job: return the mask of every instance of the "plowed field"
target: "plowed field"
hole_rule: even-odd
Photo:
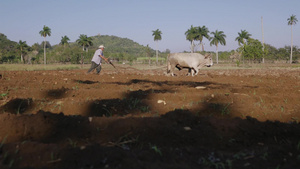
[[[129,67],[118,67],[118,71],[105,65],[100,75],[92,74],[85,75],[86,70],[20,71],[0,71],[0,169],[13,168],[112,168],[137,169],[144,168],[148,169],[167,168],[208,168],[225,169],[246,168],[288,168],[300,168],[300,68],[228,69],[204,69],[195,77],[185,76],[186,70],[176,71],[178,76],[173,77],[165,75],[165,68],[140,70]]]

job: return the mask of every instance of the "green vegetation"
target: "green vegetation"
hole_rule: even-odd
[[[4,34],[0,33],[0,63],[7,62],[9,62],[13,60],[17,60],[17,42],[10,41]]]
[[[90,61],[94,52],[98,47],[101,43],[102,44],[106,47],[104,53],[104,55],[110,59],[112,59],[121,62],[132,62],[137,60],[137,58],[142,57],[154,57],[155,53],[156,52],[152,49],[146,46],[146,47],[135,42],[134,41],[127,38],[121,38],[116,36],[102,35],[98,35],[93,37],[93,44],[97,44],[97,46],[93,46],[90,48],[94,51],[88,56]],[[166,53],[160,56],[162,57],[166,57]]]
[[[74,148],[78,147],[77,146],[77,141],[74,141],[70,138],[68,138],[69,145]]]
[[[244,44],[243,56],[247,59],[251,61],[256,61],[260,62],[262,59],[264,52],[262,49],[263,49],[263,47],[260,41],[250,38],[249,38],[246,44]]]
[[[17,46],[17,49],[19,49],[21,54],[21,63],[24,63],[23,52],[24,49],[26,52],[26,48],[28,50],[29,47],[26,43],[26,41],[22,41],[20,40]]]
[[[161,156],[162,156],[162,152],[161,151],[156,145],[151,145],[150,143],[150,148],[160,155]]]
[[[67,42],[69,41],[67,36],[63,36],[60,44],[52,46],[49,42],[45,41],[40,44],[36,43],[33,45],[22,49],[23,63],[20,58],[21,54],[21,50],[17,42],[10,41],[5,35],[0,33],[0,63],[10,63],[8,64],[17,63],[22,63],[39,64],[43,63],[45,59],[43,59],[44,50],[43,47],[45,47],[47,58],[47,64],[61,63],[65,64],[66,63],[78,64],[83,63],[89,63],[95,51],[101,43],[106,47],[106,49],[103,54],[110,59],[120,62],[133,62],[137,60],[137,58],[142,57],[154,58],[155,54],[154,50],[148,47],[143,46],[129,39],[106,35],[98,35],[90,37],[84,36],[83,42],[84,44],[79,43],[81,35],[77,41],[78,42]],[[162,60],[162,58],[166,58],[167,53],[161,53],[158,60]],[[22,40],[22,44],[27,42],[23,41]],[[88,43],[84,42],[88,39]],[[84,57],[82,56],[84,51]]]
[[[149,66],[151,64],[155,55],[156,55],[156,65],[165,63],[167,56],[170,52],[169,48],[164,52],[159,52],[156,48],[156,52],[148,46],[144,46],[137,43],[132,40],[115,36],[103,35],[89,36],[81,34],[78,39],[74,42],[69,43],[69,36],[62,36],[61,42],[53,46],[48,42],[46,41],[46,37],[51,35],[51,29],[45,25],[39,33],[45,40],[40,44],[36,43],[31,46],[28,46],[25,41],[20,40],[19,43],[10,41],[4,34],[0,33],[0,64],[4,63],[13,64],[11,63],[46,64],[60,63],[67,64],[65,63],[80,64],[89,63],[95,51],[99,45],[104,45],[106,49],[103,54],[110,59],[116,62],[124,63],[129,62],[131,66],[132,62],[140,61],[143,63],[149,62]],[[194,52],[195,41],[199,41],[200,49],[202,48],[201,54],[209,52],[210,51],[204,51],[203,38],[205,38],[210,41],[210,45],[216,45],[216,52],[215,60],[218,65],[219,59],[223,62],[232,62],[239,66],[242,60],[245,65],[245,58],[250,63],[264,63],[265,59],[268,62],[273,63],[282,62],[297,63],[300,56],[300,50],[297,46],[293,46],[293,35],[292,28],[298,21],[294,14],[287,19],[288,23],[291,27],[291,46],[286,46],[278,49],[268,44],[262,44],[259,40],[250,38],[252,35],[245,30],[241,30],[235,40],[237,41],[240,47],[236,50],[221,52],[218,51],[218,44],[226,45],[226,36],[223,31],[210,32],[214,37],[209,36],[210,30],[205,26],[192,27],[193,25],[185,32],[186,40],[191,41],[191,52]],[[158,29],[152,31],[155,40],[157,42],[163,38],[161,36],[162,32]],[[48,57],[46,60],[46,54]]]

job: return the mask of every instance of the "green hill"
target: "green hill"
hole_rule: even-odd
[[[145,56],[146,48],[145,46],[141,45],[134,41],[127,38],[121,38],[116,36],[102,35],[95,35],[97,36],[92,36],[93,40],[93,47],[92,45],[91,49],[97,49],[99,45],[103,44],[106,47],[105,50],[107,53],[115,55],[118,54],[122,54],[129,55],[137,57],[141,57]],[[152,53],[156,52],[152,49],[150,49]]]
[[[111,35],[95,35],[97,36],[92,36],[92,41],[93,45],[89,47],[88,52],[88,54],[83,54],[85,55],[84,59],[85,61],[89,61],[93,55],[94,51],[97,49],[99,45],[104,45],[105,49],[104,53],[106,57],[110,57],[111,59],[115,59],[120,61],[125,60],[132,62],[133,61],[138,59],[136,58],[147,57],[155,57],[155,50],[154,50],[149,47],[144,46],[137,43],[132,40],[127,38],[123,38]],[[77,46],[79,45],[75,42],[74,42],[69,45],[72,46]]]
[[[17,57],[16,54],[17,56],[16,49],[17,43],[8,39],[7,38],[4,34],[0,33],[0,63],[5,62],[12,60],[13,60]]]
[[[131,62],[137,60],[137,58],[145,58],[145,60],[149,60],[149,56],[155,58],[155,51],[149,47],[144,46],[137,43],[127,38],[121,38],[116,36],[108,35],[97,35],[92,37],[92,41],[93,45],[88,48],[84,53],[82,50],[82,46],[80,46],[75,42],[70,42],[69,45],[63,45],[57,44],[51,45],[47,45],[47,63],[56,63],[63,62],[80,63],[83,55],[84,62],[89,62],[98,46],[102,44],[106,47],[104,52],[105,56],[114,59],[121,61],[127,60]],[[4,34],[0,33],[0,63],[19,63],[18,57],[20,52],[17,48],[18,43],[12,41],[7,38]],[[43,59],[43,42],[40,44],[34,44],[29,48],[23,51],[23,55],[26,59],[27,62],[31,61],[35,63],[42,63]]]

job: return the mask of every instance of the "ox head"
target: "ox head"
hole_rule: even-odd
[[[212,55],[210,53],[206,53],[205,56],[204,60],[205,58],[205,66],[209,67],[213,66],[213,64]]]

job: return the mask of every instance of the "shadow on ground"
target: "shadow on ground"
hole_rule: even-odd
[[[175,110],[158,117],[146,117],[142,118],[130,117],[125,118],[119,117],[96,117],[68,116],[41,111],[34,115],[26,116],[11,115],[6,113],[0,115],[0,161],[0,168],[110,168],[143,168],[146,164],[148,168],[221,168],[242,168],[249,165],[255,168],[275,168],[279,166],[283,168],[294,168],[299,166],[300,150],[299,152],[300,125],[296,123],[262,122],[250,117],[245,119],[225,117],[205,116],[198,116],[188,110]],[[215,110],[208,107],[202,112]],[[147,91],[137,94],[142,97]],[[99,102],[109,105],[107,101]],[[37,155],[40,160],[35,160]]]
[[[112,99],[94,100],[89,103],[88,104],[85,116],[113,116],[111,115],[123,116],[128,114],[145,113],[152,111],[151,110],[151,105],[150,105],[145,102],[151,94],[158,93],[172,93],[175,91],[171,90],[139,90],[135,91],[132,91],[124,94],[123,99]]]
[[[23,99],[17,98],[12,100],[11,100],[1,107],[0,108],[0,113],[4,113],[18,114],[22,114],[31,109],[35,106],[34,105],[32,98]]]

